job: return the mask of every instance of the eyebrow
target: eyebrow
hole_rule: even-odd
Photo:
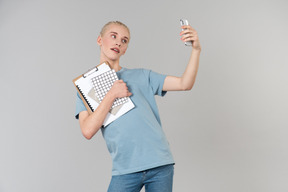
[[[114,31],[110,32],[110,33],[118,35],[118,33],[116,32],[112,32]],[[128,40],[129,40],[129,38],[125,36],[123,37]]]

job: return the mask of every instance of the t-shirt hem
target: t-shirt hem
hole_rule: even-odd
[[[135,168],[123,171],[112,171],[112,176],[121,175],[133,173],[140,172],[146,170],[151,169],[162,166],[173,164],[175,164],[175,162],[173,161],[166,161],[168,162],[154,164],[146,166],[139,168]]]
[[[78,121],[79,117],[80,112],[84,111],[88,111],[86,110],[82,109],[84,110],[80,110],[79,113],[78,112],[75,116],[75,120],[76,118]]]
[[[158,94],[162,97],[164,97],[166,95],[167,91],[164,91],[163,88],[165,80],[167,76],[168,75],[162,75],[162,80],[160,90],[160,94]]]

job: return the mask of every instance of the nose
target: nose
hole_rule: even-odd
[[[116,43],[116,45],[120,47],[122,45],[121,40],[117,40]]]

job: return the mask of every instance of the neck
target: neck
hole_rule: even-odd
[[[121,70],[122,67],[119,65],[119,60],[117,61],[106,60],[108,59],[104,60],[101,60],[100,64],[101,63],[102,63],[106,61],[110,62],[109,63],[110,68],[115,70],[116,72],[120,70]]]

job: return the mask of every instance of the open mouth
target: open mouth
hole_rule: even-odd
[[[121,51],[117,48],[111,48],[111,50],[117,53],[119,53]]]

